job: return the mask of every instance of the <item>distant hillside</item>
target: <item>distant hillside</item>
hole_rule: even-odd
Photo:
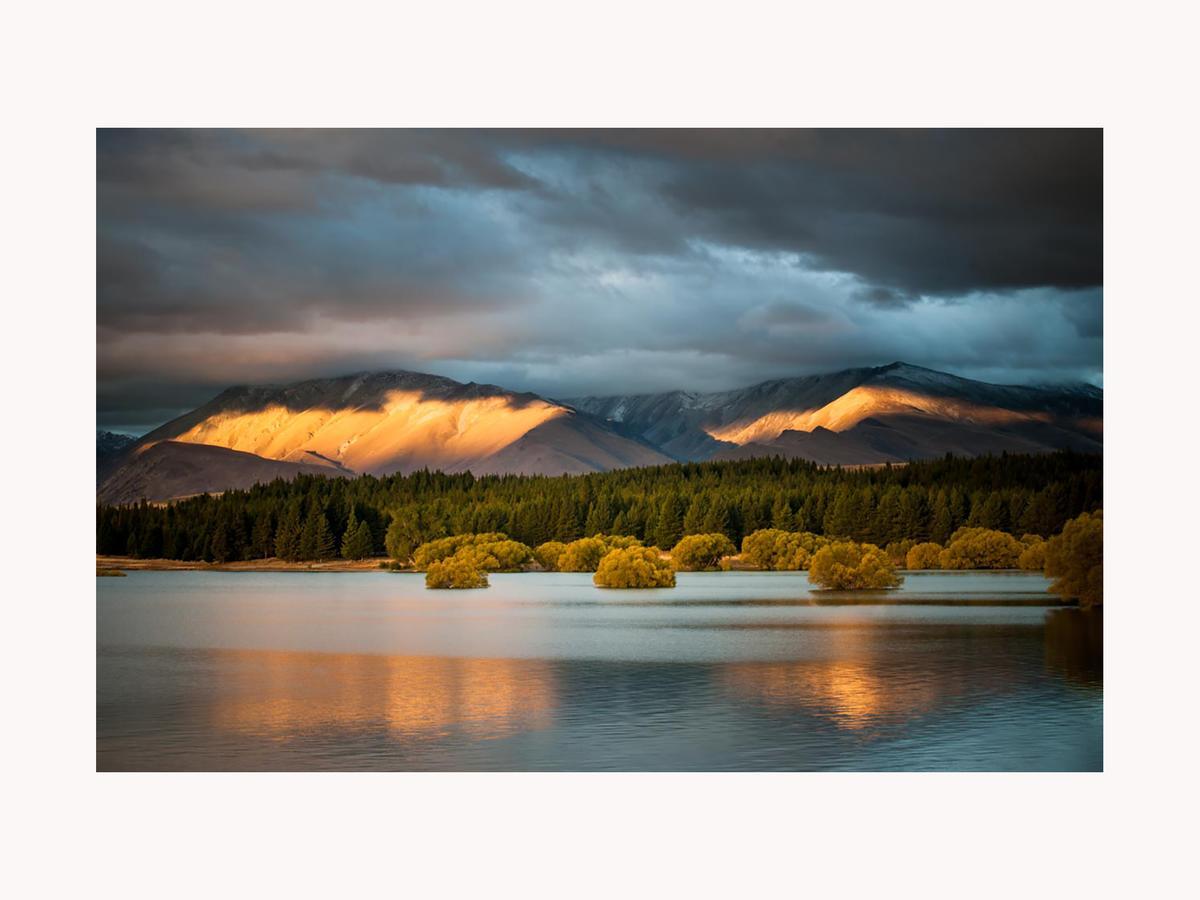
[[[203,493],[218,493],[225,490],[244,489],[280,478],[290,479],[299,474],[345,476],[352,474],[329,466],[276,461],[219,447],[164,441],[134,452],[131,458],[101,486],[97,499],[106,504],[132,503],[142,500],[171,500]]]
[[[661,394],[579,398],[565,401],[608,422],[627,435],[643,438],[679,460],[732,459],[769,455],[796,457],[828,464],[862,464],[936,457],[948,452],[967,456],[1004,452],[1044,452],[1066,448],[1093,452],[1102,450],[1102,390],[1089,385],[1035,387],[994,385],[901,363],[881,367],[847,370],[833,374],[769,381],[741,390],[704,394],[679,391]]]
[[[123,454],[137,442],[137,438],[127,435],[101,430],[97,432],[97,485],[99,485],[120,465]]]
[[[118,454],[125,450],[137,441],[136,437],[101,430],[97,432],[97,458],[103,458]]]

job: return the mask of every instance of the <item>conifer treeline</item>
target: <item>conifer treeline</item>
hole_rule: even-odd
[[[421,471],[408,475],[346,479],[307,476],[168,504],[97,508],[97,542],[99,554],[214,561],[278,557],[292,560],[363,557],[387,553],[404,560],[423,542],[452,534],[499,532],[530,546],[603,533],[635,536],[658,547],[671,547],[686,534],[724,533],[738,546],[743,536],[766,526],[843,537],[882,545],[906,539],[944,543],[959,526],[970,525],[1050,537],[1075,515],[1102,506],[1102,459],[1098,456],[1066,452],[1049,455],[949,458],[900,466],[852,470],[822,467],[803,461],[774,458],[672,465],[575,476],[487,476]]]

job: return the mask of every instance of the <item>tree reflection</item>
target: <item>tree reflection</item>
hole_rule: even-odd
[[[1103,612],[1101,607],[1086,609],[1065,608],[1047,611],[1045,623],[1045,657],[1047,668],[1063,675],[1073,681],[1090,685],[1101,686],[1103,676]]]

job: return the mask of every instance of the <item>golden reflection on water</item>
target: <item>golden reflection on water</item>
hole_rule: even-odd
[[[509,659],[467,659],[266,651],[228,651],[214,712],[215,725],[229,731],[282,740],[317,731],[385,728],[402,736],[443,735],[453,730],[481,739],[504,737],[521,731],[548,727],[557,703],[552,669],[545,661]]]
[[[934,708],[946,691],[928,679],[907,677],[897,671],[885,675],[871,653],[874,638],[866,630],[852,626],[830,630],[829,636],[833,659],[790,662],[725,664],[721,669],[725,685],[736,696],[782,710],[804,710],[825,716],[839,727],[850,730],[862,730],[884,721],[896,721],[926,712]]]
[[[723,667],[726,684],[738,696],[771,706],[786,708],[817,708],[827,712],[838,724],[851,729],[868,727],[885,703],[882,687],[866,666],[845,662],[826,664],[789,662],[732,664]]]
[[[798,662],[730,664],[722,667],[726,686],[739,697],[784,710],[804,710],[825,716],[839,727],[851,730],[862,730],[886,721],[898,721],[933,710],[945,693],[939,686],[912,679],[885,679],[867,662],[809,662]]]

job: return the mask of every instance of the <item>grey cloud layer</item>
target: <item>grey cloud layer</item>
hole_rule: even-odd
[[[1102,143],[1099,131],[805,132],[103,131],[98,134],[98,406],[102,425],[147,426],[234,381],[275,380],[374,367],[403,366],[563,396],[583,392],[733,387],[764,378],[895,359],[1016,381],[1101,377]]]

